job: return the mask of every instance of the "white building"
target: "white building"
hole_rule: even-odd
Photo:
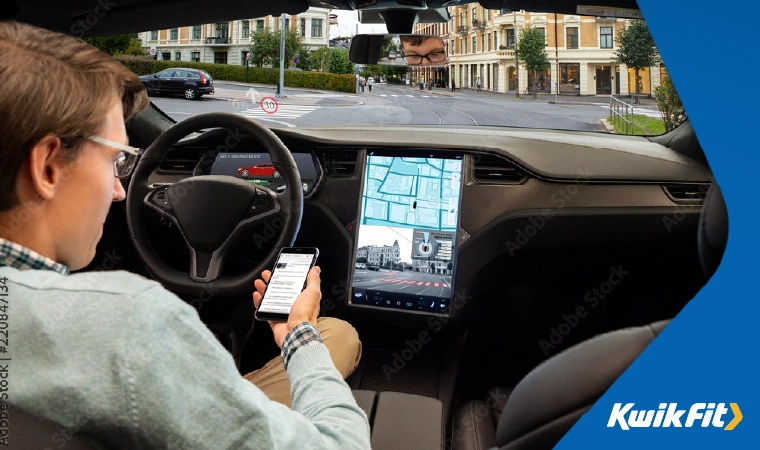
[[[158,60],[167,60],[242,65],[252,43],[251,37],[255,30],[267,27],[274,31],[280,30],[281,17],[268,16],[262,18],[244,19],[227,22],[189,26],[164,30],[156,30],[137,33],[146,51],[154,54]],[[306,12],[293,16],[286,16],[286,26],[296,29],[303,39],[303,44],[311,50],[328,46],[331,21],[330,10],[322,8],[309,8]],[[332,20],[337,22],[337,17]]]
[[[357,251],[357,258],[366,258],[368,264],[381,266],[387,264],[389,261],[395,264],[401,263],[400,253],[400,249],[397,239],[392,246],[368,246],[360,247]]]

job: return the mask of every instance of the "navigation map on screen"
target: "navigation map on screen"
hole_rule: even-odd
[[[363,194],[353,281],[353,303],[427,311],[446,312],[452,293],[452,280],[455,246],[455,235],[458,224],[462,166],[461,157],[441,158],[425,158],[370,155],[368,159]]]

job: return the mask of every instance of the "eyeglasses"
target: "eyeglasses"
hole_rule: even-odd
[[[130,177],[133,170],[140,156],[143,154],[144,150],[115,142],[98,136],[91,136],[86,139],[121,151],[114,162],[114,176],[121,179]]]
[[[423,59],[425,59],[431,64],[444,62],[446,59],[446,53],[443,51],[438,51],[424,55],[405,55],[404,58],[408,64],[421,64]]]

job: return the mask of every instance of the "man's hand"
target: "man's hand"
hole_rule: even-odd
[[[318,266],[314,266],[307,275],[307,284],[305,288],[292,305],[287,322],[278,322],[268,321],[272,330],[276,344],[281,348],[286,335],[297,325],[303,322],[308,322],[312,324],[316,327],[317,319],[320,307],[321,294],[320,285],[321,280],[320,275],[321,270]],[[262,279],[256,280],[254,284],[256,289],[253,295],[254,308],[258,309],[261,303],[266,286],[270,279],[272,272],[267,270],[262,273]]]

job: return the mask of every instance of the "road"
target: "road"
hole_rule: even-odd
[[[371,93],[350,94],[290,89],[285,90],[286,98],[280,99],[277,111],[272,114],[265,113],[258,103],[253,103],[247,95],[249,87],[216,82],[216,94],[196,101],[189,101],[181,98],[153,97],[153,103],[177,121],[204,112],[231,112],[244,115],[272,127],[294,127],[336,125],[384,125],[407,124],[452,125],[476,125],[557,129],[605,132],[600,119],[607,116],[607,110],[598,104],[578,105],[549,104],[546,100],[517,99],[504,95],[482,95],[466,92],[450,96],[445,89],[424,90],[395,85],[376,85]],[[270,87],[257,87],[257,99],[266,96],[274,96],[274,89]]]
[[[354,275],[353,286],[357,288],[407,294],[439,297],[448,298],[451,294],[451,277],[442,275],[430,274],[407,271],[402,272],[398,271],[390,271],[382,269],[378,271],[356,269]]]

